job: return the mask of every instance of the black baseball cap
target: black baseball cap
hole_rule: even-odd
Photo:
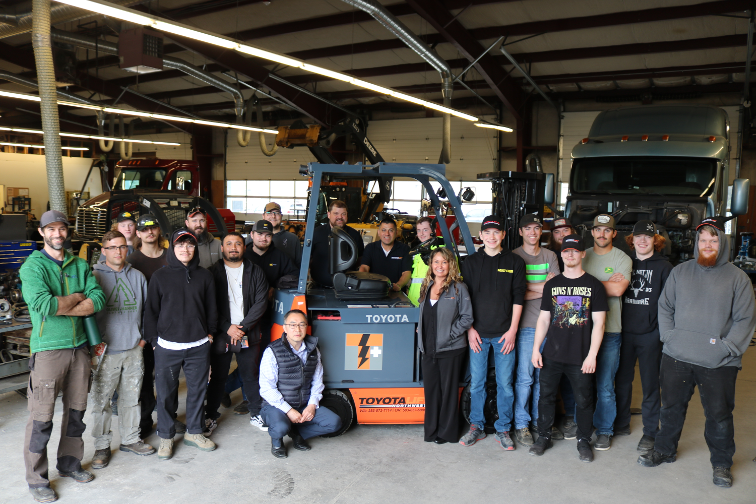
[[[730,217],[722,216],[715,216],[713,217],[709,217],[704,219],[696,228],[697,231],[702,227],[706,225],[712,226],[720,231],[725,232],[725,223],[737,216],[728,216]]]
[[[197,242],[195,235],[186,229],[182,229],[177,231],[174,235],[173,244],[174,244],[180,241],[187,241],[191,240]]]
[[[187,219],[191,218],[192,217],[198,213],[200,213],[204,216],[208,215],[207,214],[207,211],[203,208],[199,206],[195,206],[188,211],[187,215]]]
[[[504,232],[504,227],[500,219],[495,216],[491,215],[484,218],[481,225],[481,231],[491,228],[497,229]]]
[[[645,235],[653,237],[656,233],[656,229],[655,225],[652,221],[648,220],[642,220],[637,222],[633,228],[632,236]]]
[[[136,216],[135,218],[134,213],[128,211],[124,211],[118,215],[117,220],[118,223],[130,220],[136,223],[137,221]]]
[[[564,251],[570,249],[576,250],[581,252],[585,250],[585,244],[583,238],[579,235],[575,234],[571,234],[564,238],[562,244],[561,251]]]
[[[60,222],[64,223],[67,227],[70,226],[66,216],[61,212],[54,210],[49,210],[42,215],[40,221],[39,227],[43,228],[50,224],[54,222]]]
[[[520,228],[523,228],[531,224],[536,224],[541,227],[543,227],[543,224],[536,214],[524,214],[520,220],[519,225]]]
[[[273,228],[272,224],[268,221],[264,220],[258,220],[255,224],[252,230],[253,232],[262,233],[266,233],[273,234]]]

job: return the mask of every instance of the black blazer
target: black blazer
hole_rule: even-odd
[[[261,336],[259,324],[260,320],[267,311],[268,283],[262,270],[247,259],[243,259],[244,270],[242,280],[243,302],[243,310],[246,315],[240,324],[248,338],[249,345],[259,344]],[[223,260],[221,259],[211,266],[210,270],[215,280],[217,308],[218,314],[218,329],[213,346],[215,351],[222,353],[225,349],[225,345],[231,343],[230,337],[227,332],[231,324],[230,315],[230,306],[228,298],[228,282]]]

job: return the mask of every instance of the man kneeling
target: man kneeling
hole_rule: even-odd
[[[316,337],[307,335],[307,317],[301,310],[291,310],[284,316],[284,332],[281,338],[270,344],[263,355],[260,367],[260,394],[263,400],[262,408],[260,413],[265,423],[269,426],[268,431],[271,437],[271,452],[276,457],[286,459],[287,455],[283,440],[284,436],[292,437],[294,449],[307,452],[310,448],[305,439],[335,432],[341,427],[341,419],[328,408],[318,406],[324,389],[323,378],[323,368]]]

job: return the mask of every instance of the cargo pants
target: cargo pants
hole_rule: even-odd
[[[53,350],[37,352],[32,355],[29,366],[31,370],[27,392],[30,415],[25,432],[24,455],[27,482],[30,488],[49,487],[47,447],[53,428],[53,420],[56,398],[62,391],[63,412],[61,422],[61,436],[57,453],[57,470],[63,472],[81,471],[81,461],[84,451],[84,444],[82,436],[86,426],[83,421],[90,384],[90,357],[87,345],[76,349]]]
[[[98,370],[94,372],[90,396],[90,408],[93,420],[92,435],[95,439],[95,450],[110,449],[113,435],[111,429],[112,411],[111,402],[114,392],[118,390],[118,422],[122,445],[129,445],[140,441],[139,430],[141,415],[141,410],[139,400],[144,371],[143,349],[139,345],[134,348],[117,354],[106,354]]]

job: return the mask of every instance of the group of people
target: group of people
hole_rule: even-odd
[[[732,482],[734,388],[740,361],[756,326],[753,290],[747,276],[728,262],[729,248],[722,218],[705,219],[696,231],[695,259],[674,269],[659,253],[665,242],[651,221],[639,221],[628,239],[632,258],[613,246],[616,230],[612,215],[597,215],[591,232],[595,243],[590,249],[563,218],[553,221],[551,250],[541,247],[542,223],[535,215],[524,215],[518,226],[524,244],[512,252],[504,247],[505,227],[499,218],[489,215],[481,225],[482,248],[460,261],[451,250],[434,240],[431,218],[421,218],[417,226],[422,255],[397,239],[396,223],[390,218],[380,222],[377,241],[364,246],[359,233],[349,226],[346,203],[331,201],[327,223],[314,229],[309,269],[313,281],[325,288],[333,285],[327,269],[331,229],[337,226],[353,237],[362,270],[387,276],[395,292],[407,287],[409,299],[420,308],[417,343],[421,352],[425,399],[424,441],[472,446],[486,437],[484,410],[490,355],[493,351],[497,394],[496,440],[504,450],[515,450],[515,441],[540,456],[558,439],[576,439],[580,461],[592,461],[591,436],[596,429],[595,450],[609,450],[612,436],[630,434],[630,404],[635,363],[639,363],[643,393],[643,434],[638,446],[641,465],[652,466],[674,461],[688,402],[697,384],[707,417],[706,432],[716,484],[728,487]],[[117,408],[121,451],[170,459],[175,435],[184,431],[183,444],[208,452],[217,448],[210,436],[218,426],[220,404],[229,405],[228,393],[241,386],[251,424],[270,433],[272,455],[286,458],[285,436],[296,450],[309,451],[307,439],[340,430],[340,417],[319,404],[323,396],[323,369],[316,337],[307,334],[308,315],[296,309],[285,314],[283,338],[270,342],[272,319],[268,308],[274,289],[297,281],[303,254],[298,237],[281,229],[281,208],[276,202],[265,206],[264,220],[255,223],[247,240],[234,230],[217,241],[207,230],[206,211],[198,206],[188,211],[184,228],[174,231],[166,244],[154,215],[123,212],[102,239],[102,256],[93,268],[64,248],[70,225],[62,212],[46,211],[39,225],[45,248],[32,254],[20,270],[22,287],[32,318],[28,421],[24,451],[27,481],[34,499],[44,503],[58,499],[48,478],[47,446],[52,430],[55,399],[62,391],[63,412],[57,468],[60,475],[84,483],[95,477],[82,467],[84,419],[89,397],[95,442],[94,469],[107,468],[111,457],[113,408]],[[470,429],[459,441],[457,416],[459,383],[469,358],[471,400]],[[107,348],[90,381],[90,358],[83,318],[93,315]],[[177,420],[179,375],[182,369],[186,380],[186,424]],[[560,392],[566,413],[561,431],[554,423],[556,404]],[[144,441],[153,431],[152,410],[157,409],[158,450]],[[702,310],[701,291],[716,291]],[[228,376],[234,355],[238,368]]]

